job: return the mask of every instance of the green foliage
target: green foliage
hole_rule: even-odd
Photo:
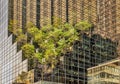
[[[23,55],[25,58],[32,59],[34,58],[35,49],[34,45],[30,44],[26,43],[28,44],[23,45],[21,49],[22,49]]]
[[[8,28],[9,32],[13,33],[15,36],[20,36],[18,35],[22,34],[22,29],[17,27],[16,27],[18,23],[16,22],[18,21],[13,20],[15,21],[11,20],[9,23],[9,24]]]
[[[21,34],[16,38],[16,42],[24,44],[27,43],[27,36],[23,34]]]
[[[35,38],[36,34],[39,34],[39,29],[35,27],[31,27],[33,28],[29,28],[27,29],[28,35],[31,35],[29,36]]]
[[[92,26],[89,22],[85,21],[82,21],[78,23],[75,25],[76,30],[77,29],[78,30],[85,31],[89,30]]]
[[[14,30],[13,34],[17,36],[21,35],[22,33],[22,29],[20,28],[18,28]]]
[[[28,22],[30,23],[27,23],[25,28],[24,31],[26,33],[30,27],[31,28],[36,27],[32,22]]]
[[[31,23],[27,24],[26,29],[27,36],[23,34],[21,30],[20,29],[16,29],[14,30],[10,25],[10,31],[17,36],[16,41],[22,44],[24,44],[21,49],[22,49],[24,57],[30,59],[32,64],[33,62],[34,61],[31,59],[37,58],[41,64],[42,63],[42,59],[45,59],[45,63],[44,64],[50,64],[53,69],[54,67],[57,63],[60,58],[60,56],[64,54],[68,51],[72,51],[74,41],[79,40],[79,36],[81,33],[77,31],[86,31],[90,29],[92,25],[89,23],[85,21],[80,22],[78,23],[74,26],[68,23],[63,24],[60,19],[55,20],[54,18],[54,22],[53,25],[50,25],[48,24],[40,29],[38,29],[35,25]],[[33,44],[26,43],[29,37],[33,40]],[[38,47],[36,47],[40,50],[36,53],[35,52],[35,47],[34,43],[38,45]]]
[[[27,36],[23,34],[22,34],[18,36],[17,36],[15,40],[17,43],[17,49],[20,50],[22,48],[20,47],[27,43]]]
[[[13,33],[14,31],[14,27],[13,26],[18,22],[11,20],[10,20],[8,28],[9,32]]]
[[[9,23],[8,29],[10,33],[11,32],[12,33],[14,38],[13,41],[17,42],[18,47],[17,45],[18,49],[21,49],[21,46],[25,44],[26,42],[27,44],[27,37],[24,33],[23,35],[23,31],[22,28],[18,28],[17,26],[18,24],[16,20],[11,20]]]
[[[32,22],[28,22],[26,26],[27,30],[29,28],[35,27],[35,26]]]
[[[63,54],[68,51],[72,48],[72,45],[75,40],[78,40],[78,33],[75,28],[71,25],[67,23],[59,26],[62,26],[60,27],[56,26],[48,25],[42,28],[41,27],[41,31],[40,29],[39,32],[40,33],[35,33],[34,38],[35,36],[34,42],[36,42],[39,46],[40,52],[41,54],[39,55],[40,57],[37,56],[40,61],[41,61],[42,58],[45,58],[46,64],[51,64],[52,68],[57,62],[57,61],[61,55],[62,54]],[[38,32],[38,30],[36,31]],[[41,56],[42,55],[44,56]]]
[[[42,53],[38,53],[40,52],[36,53],[35,52],[34,57],[37,58],[40,63],[42,63],[43,56]]]
[[[53,26],[58,28],[59,27],[60,28],[62,24],[62,22],[61,18],[55,17],[54,15],[53,20]]]

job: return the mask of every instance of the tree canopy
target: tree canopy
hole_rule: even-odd
[[[55,65],[56,65],[60,57],[61,56],[67,52],[70,51],[72,51],[73,45],[75,41],[80,39],[79,37],[80,33],[79,30],[82,31],[86,31],[90,29],[92,25],[86,21],[82,21],[78,23],[74,26],[68,23],[60,23],[59,21],[54,24],[53,25],[49,24],[45,26],[44,26],[40,29],[39,30],[36,26],[31,23],[28,24],[25,29],[26,29],[25,34],[21,33],[21,29],[17,29],[15,30],[10,26],[9,30],[18,37],[16,38],[17,42],[25,41],[24,43],[25,44],[21,46],[21,48],[23,52],[23,56],[30,59],[37,58],[41,64],[42,62],[43,64],[42,59],[46,59],[45,60],[44,64],[50,64],[53,69]],[[31,41],[32,39],[32,43],[28,41],[26,42],[27,38],[28,39],[28,36]],[[19,33],[17,33],[15,32],[19,30],[20,30]],[[35,52],[36,48],[39,51]],[[38,45],[37,47],[35,46]],[[18,34],[20,35],[17,35]]]
[[[32,39],[33,37],[33,42],[38,44],[39,53],[35,54],[37,58],[40,62],[41,63],[42,63],[42,59],[45,58],[46,64],[50,64],[53,68],[54,66],[57,62],[59,57],[63,54],[64,54],[68,51],[72,50],[72,48],[74,41],[79,40],[79,36],[77,30],[83,30],[81,31],[85,30],[84,31],[88,30],[91,26],[92,25],[87,22],[80,22],[78,23],[74,26],[68,23],[63,24],[59,25],[59,27],[55,25],[47,25],[43,27],[40,29],[39,29],[36,27],[29,28],[27,32],[28,32],[28,33],[31,37]]]

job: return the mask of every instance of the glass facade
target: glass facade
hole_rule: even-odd
[[[7,35],[8,31],[7,33],[8,21],[8,0],[3,0],[5,1],[1,0],[0,1],[0,35],[1,39],[0,37],[0,43],[2,43],[7,37]]]
[[[27,60],[26,60],[22,62],[22,51],[17,52],[17,43],[14,43],[13,45],[12,40],[12,35],[8,37],[8,0],[0,0],[0,84],[12,84],[12,83],[18,75],[19,74],[23,71],[27,71],[28,69],[26,68],[28,68],[27,64]]]
[[[91,67],[99,65],[101,63],[103,63],[112,59],[118,58],[117,57],[117,46],[116,42],[114,42],[107,38],[106,39],[101,36],[98,34],[94,34],[91,36],[86,35],[88,34],[83,34],[81,41],[76,41],[74,45],[74,50],[72,52],[68,52],[60,59],[62,59],[57,65],[55,69],[54,67],[53,73],[49,74],[44,74],[43,78],[42,75],[42,68],[36,68],[36,72],[35,79],[40,80],[52,81],[54,82],[68,84],[87,84],[87,69]]]
[[[22,52],[21,50],[17,52],[17,43],[13,43],[13,37],[12,35],[8,36],[8,22],[11,20],[15,20],[19,23],[16,25],[14,25],[14,27],[25,28],[26,24],[30,22],[34,23],[39,28],[47,24],[48,23],[54,23],[54,18],[52,17],[56,17],[60,18],[62,23],[68,22],[72,24],[73,25],[78,22],[83,20],[88,21],[95,26],[92,27],[89,32],[83,33],[82,32],[81,38],[79,41],[75,41],[74,43],[73,50],[69,52],[66,52],[60,59],[57,65],[52,71],[51,73],[43,73],[43,65],[38,63],[36,58],[34,62],[35,62],[36,66],[32,67],[34,70],[33,75],[34,73],[34,82],[35,82],[41,83],[41,79],[43,84],[49,82],[53,84],[53,82],[59,84],[57,83],[70,84],[85,84],[89,83],[89,76],[87,79],[87,69],[91,67],[96,66],[109,60],[114,59],[118,57],[119,45],[119,31],[118,33],[119,27],[116,22],[120,19],[116,16],[119,14],[119,5],[116,3],[120,3],[119,0],[0,0],[0,84],[10,84],[15,81],[21,72],[26,72],[30,70],[31,70],[30,64],[29,60],[24,60],[23,62],[22,56]],[[97,75],[108,76],[112,76],[111,75],[104,72],[101,72],[103,73]],[[109,66],[105,66],[104,70],[105,69],[110,70]],[[100,80],[98,84],[99,84],[106,84],[105,81],[100,83]],[[97,84],[93,82],[89,84]],[[118,77],[117,75],[116,80]],[[8,9],[9,6],[9,11]],[[89,70],[88,73],[89,75]],[[101,80],[103,79],[98,79]]]

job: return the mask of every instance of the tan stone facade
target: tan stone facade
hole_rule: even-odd
[[[119,25],[120,27],[120,20],[119,22],[120,16],[120,1],[118,0],[98,0],[97,3],[97,24],[96,22],[97,27],[95,29],[95,33],[99,34],[106,38],[113,39],[111,40],[115,41],[117,40],[117,42],[119,38],[120,40],[119,34],[120,36],[120,30]]]
[[[120,0],[116,0],[116,4],[117,2],[116,7],[116,33],[117,33],[115,37],[116,37],[116,41],[117,40],[119,44],[118,45],[118,53],[120,56]]]
[[[97,14],[97,9],[96,11],[97,7],[97,3],[96,0],[68,0],[68,22],[73,23],[80,22],[78,21],[85,20],[91,22],[95,24],[97,20],[97,16],[96,18]]]
[[[26,0],[26,8],[25,11],[26,9],[26,23],[32,22],[33,23],[36,25],[36,7],[37,3],[33,0]],[[25,1],[25,0],[22,0],[24,1]],[[24,16],[24,13],[23,14]],[[23,17],[23,19],[24,19],[24,18]]]
[[[114,0],[98,0],[97,5],[98,3],[97,7],[98,21],[97,28],[95,29],[97,34],[99,34],[103,36],[104,37],[109,38],[113,38],[111,39],[115,40],[116,28],[116,1]]]
[[[96,33],[102,34],[102,36],[103,36],[116,39],[116,33],[120,33],[119,26],[119,20],[120,16],[119,13],[120,5],[119,7],[120,1],[118,0],[9,0],[13,5],[13,18],[10,19],[16,20],[19,22],[18,27],[22,28],[23,26],[24,28],[23,24],[28,24],[26,23],[31,22],[35,24],[35,25],[39,25],[41,27],[47,23],[51,23],[54,22],[53,17],[55,17],[60,18],[62,22],[67,22],[74,23],[78,22],[82,20],[84,20],[92,22],[95,26],[97,25],[96,29],[95,27]]]
[[[13,20],[16,21],[17,21],[17,25],[15,25],[16,28],[16,26],[21,28],[22,26],[22,0],[16,0],[18,1],[14,0],[13,3],[14,4],[13,9],[14,13],[13,11]]]
[[[96,3],[98,3],[94,0],[10,0],[13,5],[13,18],[10,19],[17,20],[19,25],[16,25],[21,28],[24,27],[23,24],[28,24],[26,23],[31,22],[35,24],[35,25],[39,25],[41,27],[47,23],[53,23],[54,21],[53,17],[56,17],[61,19],[62,23],[67,22],[74,23],[78,22],[82,20],[85,20],[96,23],[97,18],[96,17],[97,13],[96,10],[97,6]],[[92,18],[93,17],[95,18]]]
[[[62,23],[63,22],[66,22],[67,12],[66,8],[67,10],[67,3],[66,5],[67,1],[68,0],[54,0],[52,5],[54,6],[52,6],[53,8],[52,12],[53,10],[53,18],[56,17],[61,18]],[[54,21],[53,20],[53,22],[54,22]]]
[[[40,22],[41,23],[39,23],[41,27],[44,25],[51,23],[51,0],[40,0],[40,20],[39,18]]]
[[[108,38],[114,40],[112,41],[116,41],[120,42],[119,39],[120,39],[119,34],[120,36],[120,27],[119,29],[120,23],[119,21],[120,17],[120,1],[118,0],[9,0],[12,5],[10,8],[11,8],[11,19],[15,21],[17,21],[17,25],[15,25],[15,27],[24,28],[27,23],[32,22],[40,28],[41,27],[44,25],[54,23],[54,17],[60,18],[62,23],[67,22],[74,24],[79,21],[84,20],[91,22],[95,26],[94,30],[96,30],[93,32],[101,35],[105,38]],[[120,49],[118,46],[118,50]],[[12,14],[13,12],[13,16]]]

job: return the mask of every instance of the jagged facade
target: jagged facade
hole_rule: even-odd
[[[42,67],[36,67],[35,71],[36,71],[35,77],[35,81],[41,80],[52,81],[57,83],[70,84],[87,84],[87,69],[91,67],[99,65],[99,64],[107,61],[113,59],[117,58],[117,47],[116,42],[114,42],[107,38],[106,39],[99,35],[100,34],[95,34],[91,36],[91,37],[85,34],[84,34],[81,39],[81,41],[76,41],[74,47],[73,51],[72,52],[68,52],[63,56],[61,60],[54,69],[52,73],[46,74],[44,72],[43,78],[42,75]],[[36,66],[40,66],[39,64]]]
[[[119,5],[120,1],[118,0],[9,0],[9,20],[13,20],[17,22],[17,25],[14,25],[14,27],[25,28],[26,24],[30,22],[34,23],[37,27],[41,28],[43,26],[47,24],[52,24],[55,22],[55,18],[60,18],[61,23],[68,22],[74,25],[76,23],[80,21],[85,20],[90,22],[95,25],[94,26],[94,32],[92,29],[90,33],[91,35],[92,36],[87,35],[83,35],[81,42],[76,43],[75,47],[73,52],[68,52],[63,58],[63,62],[59,64],[55,68],[53,73],[46,75],[42,76],[40,70],[40,68],[42,72],[42,69],[38,66],[35,70],[35,81],[41,80],[45,80],[55,82],[61,82],[67,84],[87,84],[87,68],[98,65],[98,64],[117,57],[118,55],[116,51],[116,47],[118,46],[118,51],[119,49],[119,44],[117,46],[117,42],[119,43],[119,13]],[[22,53],[21,51],[17,53],[17,50],[16,43],[12,44],[12,37],[11,35],[8,39],[7,25],[8,21],[7,14],[8,14],[6,9],[6,16],[2,14],[3,10],[2,11],[4,1],[0,0],[1,2],[0,4],[1,8],[0,19],[2,23],[0,23],[0,41],[1,39],[0,46],[0,54],[1,59],[0,63],[0,66],[4,68],[0,68],[0,80],[1,84],[6,84],[11,83],[12,80],[17,76],[19,72],[11,69],[14,68],[14,64],[17,66],[21,65],[20,66],[24,68],[22,68],[20,72],[22,71],[26,71],[28,70],[27,59],[26,61],[22,63]],[[11,73],[12,71],[17,75],[14,76],[6,73]],[[8,60],[8,65],[6,64],[6,58],[9,57],[9,58],[14,57],[11,59],[7,59]],[[2,21],[5,16],[6,20]],[[9,64],[10,68],[6,67],[8,66]],[[8,70],[10,72],[5,72]],[[15,60],[19,60],[20,61],[15,61]],[[16,68],[15,70],[19,68],[17,67]],[[7,3],[4,5],[7,5],[8,7]],[[13,53],[10,55],[8,54]],[[17,57],[19,58],[14,58]]]
[[[22,51],[17,52],[17,43],[14,43],[13,45],[12,40],[12,35],[10,36],[8,36],[8,0],[0,0],[0,84],[12,84],[12,83],[16,78],[18,75],[19,74],[23,71],[26,71],[26,73],[28,69],[26,68],[28,68],[27,64],[27,60],[23,61],[22,60]]]

